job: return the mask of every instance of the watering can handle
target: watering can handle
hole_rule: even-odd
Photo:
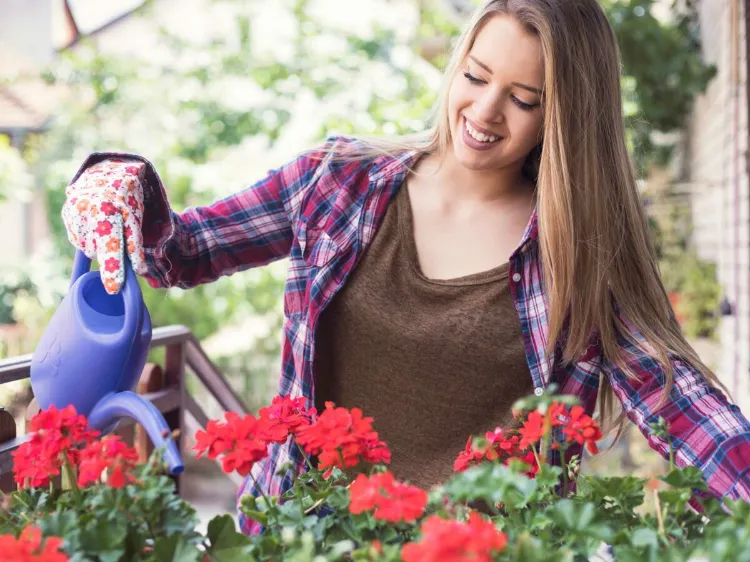
[[[70,285],[71,286],[82,276],[90,270],[91,260],[81,250],[77,250],[75,254],[71,278]]]
[[[70,283],[71,287],[78,279],[90,270],[92,260],[86,256],[84,252],[78,249],[75,254]],[[125,254],[125,270],[126,278],[125,283],[127,283],[127,279],[134,276],[130,275],[132,268],[129,260]]]
[[[133,333],[137,330],[140,330],[143,314],[143,308],[145,307],[139,285],[133,269],[127,256],[125,256],[125,281],[121,289],[122,297],[124,301],[125,309],[125,333]],[[70,286],[72,287],[78,279],[90,270],[91,260],[81,250],[77,250],[75,255]]]

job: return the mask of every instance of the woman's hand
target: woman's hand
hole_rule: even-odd
[[[109,159],[92,166],[82,173],[77,180],[66,188],[66,200],[62,208],[62,218],[67,231],[69,241],[89,258],[98,260],[103,284],[109,295],[118,293],[124,281],[124,260],[126,251],[135,272],[141,274],[147,273],[143,249],[142,222],[144,211],[141,179],[146,166],[142,162]]]

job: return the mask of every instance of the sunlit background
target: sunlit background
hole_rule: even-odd
[[[65,186],[90,151],[117,150],[141,153],[157,166],[175,210],[210,201],[243,188],[329,134],[372,134],[410,132],[425,129],[449,48],[476,2],[467,0],[0,0],[0,359],[31,353],[41,332],[65,292],[73,254],[59,220]],[[704,360],[714,368],[745,411],[750,411],[750,207],[747,156],[748,143],[747,34],[743,22],[750,0],[601,0],[617,33],[623,56],[623,96],[629,140],[665,282],[682,327]],[[180,324],[187,326],[253,411],[275,394],[278,377],[282,315],[281,300],[286,261],[191,290],[156,291],[142,284],[147,304],[156,326]],[[635,430],[611,451],[585,462],[585,469],[613,474],[660,472],[664,466]],[[234,487],[206,466],[188,481],[194,503],[207,512],[232,509]],[[31,395],[28,381],[0,385],[0,406],[14,414],[20,426]],[[209,397],[198,396],[209,416],[219,411]]]

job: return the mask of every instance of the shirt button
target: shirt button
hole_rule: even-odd
[[[541,387],[536,387],[534,390],[534,394],[538,397],[542,396],[543,392],[543,388]]]
[[[521,278],[521,275],[518,273],[514,273],[512,277],[512,280],[517,283],[520,282]]]

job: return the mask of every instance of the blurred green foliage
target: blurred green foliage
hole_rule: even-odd
[[[627,129],[639,172],[644,173],[650,164],[664,165],[669,159],[675,146],[669,140],[657,141],[658,133],[669,133],[680,129],[693,106],[695,97],[704,90],[716,73],[715,66],[706,64],[701,57],[701,44],[697,5],[691,1],[671,0],[674,22],[663,23],[653,15],[654,0],[600,0],[615,31],[623,63],[623,95]],[[684,5],[680,10],[675,7]]]
[[[17,149],[10,145],[10,139],[6,136],[0,135],[0,202],[10,195],[17,197],[29,191],[32,185],[32,178],[29,172],[22,156]]]
[[[680,301],[677,312],[683,316],[683,332],[690,338],[712,338],[716,336],[719,322],[719,307],[721,296],[721,287],[717,281],[716,265],[702,260],[692,251],[686,253],[676,265],[683,271],[683,280],[680,289]]]

